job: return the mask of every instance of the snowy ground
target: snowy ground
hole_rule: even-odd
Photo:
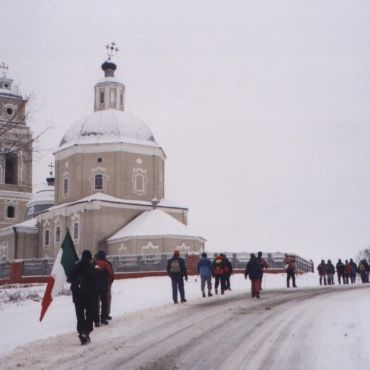
[[[74,309],[70,296],[59,296],[52,303],[42,323],[38,321],[40,310],[40,302],[28,299],[5,303],[5,290],[0,290],[0,333],[0,369],[22,368],[33,369],[80,369],[93,367],[97,369],[253,369],[321,369],[355,368],[370,369],[368,354],[370,342],[367,334],[370,322],[368,311],[370,304],[369,285],[318,287],[318,277],[312,273],[297,278],[298,289],[285,289],[285,275],[265,275],[261,300],[250,298],[249,291],[250,282],[239,275],[232,276],[232,291],[223,296],[201,298],[199,284],[193,276],[186,285],[187,304],[172,305],[170,281],[167,277],[148,278],[116,281],[113,286],[112,320],[109,326],[96,329],[91,335],[92,343],[88,346],[80,346],[75,330],[76,323]],[[38,292],[43,293],[44,285],[20,290],[18,295],[30,295],[34,300]]]

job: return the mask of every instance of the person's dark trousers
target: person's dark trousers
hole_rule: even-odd
[[[230,274],[226,274],[225,277],[225,290],[229,290],[231,289],[230,282]]]
[[[292,279],[293,287],[296,287],[295,279],[295,275],[294,271],[289,271],[288,269],[287,274],[287,286],[289,289],[290,285],[290,279]]]
[[[343,285],[344,283],[344,275],[340,273],[337,273],[338,281],[339,284],[341,284],[341,280],[343,279]]]
[[[215,291],[217,291],[219,285],[221,285],[221,293],[222,295],[226,288],[226,280],[225,275],[215,275]]]
[[[183,277],[182,275],[173,275],[171,276],[172,288],[172,292],[174,304],[178,302],[178,292],[179,290],[181,302],[182,301],[185,301],[184,282]]]
[[[77,330],[79,334],[84,334],[88,335],[93,329],[93,324],[95,312],[95,308],[94,295],[84,295],[83,297],[79,296],[74,296],[73,299],[75,306],[76,315],[77,319]]]
[[[355,284],[356,280],[356,274],[351,274],[351,276],[350,274],[351,284]]]
[[[108,315],[107,308],[107,290],[101,290],[97,292],[98,297],[98,301],[101,303],[100,312],[100,317],[101,321],[106,321]],[[99,308],[99,305],[98,306]]]

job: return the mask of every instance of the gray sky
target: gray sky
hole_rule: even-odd
[[[65,130],[83,115],[92,112],[93,85],[103,76],[100,67],[105,58],[104,45],[114,40],[120,48],[117,75],[126,85],[126,109],[144,119],[166,152],[166,198],[190,207],[189,224],[200,231],[208,240],[208,250],[237,251],[290,251],[314,260],[356,257],[358,251],[370,245],[370,103],[370,3],[366,1],[329,0],[325,1],[284,0],[274,1],[167,1],[163,0],[71,1],[0,1],[2,19],[0,23],[0,59],[10,65],[9,76],[18,81],[24,94],[32,93],[30,125],[35,133],[52,126],[37,144],[34,167],[34,182],[37,187],[47,175],[47,165]]]

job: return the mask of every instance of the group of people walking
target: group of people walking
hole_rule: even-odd
[[[369,273],[370,269],[369,265],[365,259],[361,260],[358,265],[351,258],[343,263],[340,258],[335,266],[334,266],[330,259],[326,263],[323,259],[317,268],[319,276],[319,281],[320,285],[334,285],[334,280],[335,272],[337,272],[338,284],[356,284],[356,278],[358,272],[361,277],[362,282],[365,283],[369,282]]]
[[[203,252],[197,266],[197,270],[200,276],[202,297],[212,297],[212,278],[215,278],[214,290],[215,294],[221,293],[223,295],[226,290],[231,290],[230,277],[233,272],[232,264],[225,254],[220,254],[216,256],[213,262],[208,258],[206,253]],[[172,289],[172,296],[174,304],[178,304],[178,294],[179,292],[181,303],[186,302],[184,286],[184,278],[186,282],[188,278],[185,260],[180,255],[179,251],[176,250],[172,258],[168,260],[167,267],[167,273],[171,279]],[[206,292],[206,286],[207,288],[207,295]]]
[[[111,299],[111,288],[114,278],[112,266],[107,259],[104,251],[99,251],[93,258],[92,253],[88,250],[83,250],[81,260],[76,263],[66,280],[71,283],[72,298],[74,302],[77,320],[77,331],[82,345],[90,343],[90,334],[93,329],[93,326],[98,327],[102,325],[108,325],[108,320],[113,319],[110,315]]]
[[[89,250],[83,250],[81,259],[76,263],[68,277],[67,281],[71,283],[71,290],[77,318],[77,329],[80,341],[82,345],[90,342],[90,334],[94,326],[108,325],[108,320],[113,319],[110,315],[111,297],[111,288],[114,278],[112,266],[107,259],[104,251],[100,251],[93,257]],[[200,277],[201,292],[203,297],[212,297],[212,278],[214,278],[214,293],[223,295],[227,290],[231,290],[230,277],[233,272],[233,265],[224,253],[219,254],[212,260],[208,258],[206,253],[202,253],[197,266],[197,270]],[[355,284],[357,272],[361,275],[362,282],[369,282],[370,267],[365,259],[361,260],[358,265],[351,259],[343,262],[339,259],[335,267],[329,259],[326,263],[323,259],[317,268],[320,285],[333,285],[336,271],[339,284]],[[188,277],[185,261],[177,249],[167,263],[167,273],[171,279],[172,289],[172,296],[174,304],[178,304],[178,293],[182,304],[186,302],[184,284]],[[245,269],[244,276],[251,280],[251,297],[260,298],[264,270],[268,268],[268,264],[262,256],[262,251],[256,254],[252,253]],[[287,274],[287,288],[292,281],[292,287],[297,287],[295,279],[296,273],[296,265],[295,256],[286,254],[284,260],[285,270]]]
[[[197,270],[200,277],[201,287],[201,292],[203,297],[212,297],[212,278],[214,278],[214,290],[215,294],[221,293],[223,296],[227,290],[231,290],[230,277],[233,272],[233,267],[231,262],[225,254],[221,253],[215,256],[213,262],[209,259],[206,253],[202,253],[201,257],[197,265]],[[167,272],[171,279],[172,287],[172,291],[173,303],[178,304],[178,291],[180,295],[181,302],[186,302],[185,296],[184,283],[188,279],[186,266],[184,259],[180,257],[179,251],[175,251],[173,257],[167,261]],[[266,261],[262,256],[262,252],[258,252],[257,258],[255,254],[250,254],[250,259],[246,266],[245,273],[245,278],[249,277],[251,281],[251,291],[252,297],[260,298],[260,294],[262,283],[263,272],[268,266]]]

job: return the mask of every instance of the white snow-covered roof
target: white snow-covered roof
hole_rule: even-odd
[[[108,239],[108,242],[116,241],[132,237],[151,237],[155,236],[190,237],[205,240],[205,239],[194,234],[188,227],[165,212],[159,209],[156,209],[144,212],[138,216],[132,221]]]
[[[128,204],[148,206],[153,206],[152,202],[148,201],[140,200],[135,200],[123,199],[112,196],[104,193],[99,192],[88,196],[72,202],[59,204],[49,208],[45,212],[69,206],[80,203],[96,201],[108,202],[115,203]],[[187,208],[176,204],[167,200],[163,199],[158,202],[157,207],[183,209],[187,210]]]
[[[135,116],[127,112],[113,109],[97,111],[78,121],[69,128],[62,139],[58,151],[75,145],[88,144],[123,143],[136,144],[159,147],[152,133],[145,123]]]
[[[38,191],[32,196],[31,200],[27,203],[27,207],[29,207],[33,206],[37,204],[53,204],[54,202],[54,187],[52,186],[47,186],[46,188]]]
[[[8,226],[0,230],[0,234],[1,236],[11,234],[15,233],[14,232],[14,228],[18,229],[16,230],[18,231],[22,231],[34,233],[38,231],[37,224],[37,219],[35,218],[31,218],[31,219],[15,224]]]

